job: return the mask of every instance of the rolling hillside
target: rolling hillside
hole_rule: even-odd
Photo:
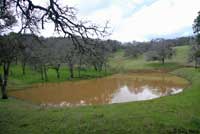
[[[124,57],[124,52],[125,51],[121,50],[114,54],[110,60],[109,65],[110,63],[110,67],[121,71],[127,70],[140,69],[148,69],[165,68],[173,68],[171,69],[178,67],[176,66],[188,64],[187,62],[188,60],[188,55],[190,47],[188,46],[180,46],[178,47],[174,47],[176,54],[170,59],[166,60],[166,61],[165,65],[163,65],[158,61],[151,61],[149,62],[145,61],[144,56],[145,55],[141,55],[137,58],[134,58]]]

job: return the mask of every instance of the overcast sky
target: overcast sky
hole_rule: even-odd
[[[141,41],[145,41],[150,40],[154,38],[173,38],[183,36],[191,35],[193,34],[192,30],[192,26],[193,22],[197,15],[197,12],[200,11],[200,0],[62,0],[71,6],[75,6],[78,10],[78,17],[81,19],[89,19],[95,23],[103,25],[107,20],[110,21],[110,26],[112,26],[113,34],[109,38],[125,42],[134,40]],[[47,32],[46,30],[41,33],[46,36],[51,36],[52,32],[49,29],[52,29],[49,27]],[[41,0],[32,0],[36,2],[41,2]]]

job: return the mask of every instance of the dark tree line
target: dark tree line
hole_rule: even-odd
[[[22,71],[24,75],[26,71],[25,68],[27,65],[33,68],[34,68],[41,73],[41,78],[47,81],[48,80],[47,71],[50,68],[55,70],[57,74],[57,78],[61,77],[60,76],[59,71],[60,71],[60,67],[66,65],[70,72],[70,78],[74,78],[74,68],[78,68],[79,73],[83,67],[87,68],[89,67],[93,67],[97,71],[102,71],[104,67],[105,69],[107,66],[107,62],[109,57],[114,50],[113,45],[110,40],[108,41],[90,39],[90,42],[93,42],[93,45],[89,44],[87,44],[83,41],[81,41],[81,37],[79,42],[83,43],[82,45],[88,48],[90,47],[90,49],[94,52],[90,53],[90,51],[86,52],[82,52],[73,45],[73,41],[69,38],[60,38],[62,37],[56,38],[40,38],[38,42],[34,36],[29,35],[25,35],[21,37],[24,40],[20,42],[22,43],[24,48],[20,51],[17,57],[22,66]]]

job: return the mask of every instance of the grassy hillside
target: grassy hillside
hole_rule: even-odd
[[[124,103],[124,104],[103,105],[101,106],[91,106],[68,108],[44,108],[36,106],[17,100],[12,99],[8,100],[0,101],[0,129],[2,134],[6,133],[9,134],[17,134],[30,133],[38,134],[53,133],[51,134],[70,133],[74,134],[77,133],[86,134],[90,133],[99,134],[105,133],[120,134],[127,134],[131,133],[138,134],[144,133],[149,134],[149,133],[158,134],[162,133],[163,134],[168,133],[172,134],[177,133],[200,133],[200,109],[199,105],[200,99],[200,91],[199,89],[200,85],[199,81],[200,77],[200,73],[196,70],[192,68],[184,68],[173,71],[173,73],[181,76],[191,81],[192,85],[181,93],[177,95],[170,96],[164,97],[157,99],[148,101]]]
[[[176,68],[181,65],[187,64],[188,59],[188,55],[190,47],[188,46],[178,46],[180,47],[175,47],[176,54],[170,59],[166,60],[166,64],[164,65],[163,65],[158,61],[151,61],[149,62],[145,61],[144,56],[142,55],[137,58],[134,58],[124,57],[124,52],[123,50],[119,51],[113,55],[113,56],[110,60],[110,64],[111,68],[113,68],[121,71],[137,69],[161,69],[159,68],[168,69],[172,69]]]
[[[175,62],[181,64],[186,64],[188,61],[188,55],[190,50],[190,46],[181,46],[177,47],[174,47],[175,51],[176,51],[176,55],[170,60],[173,62]]]

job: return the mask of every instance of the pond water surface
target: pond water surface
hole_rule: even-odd
[[[184,79],[170,74],[164,73],[132,73],[128,74],[119,74],[107,77],[90,80],[85,80],[73,82],[51,83],[41,84],[37,84],[27,89],[9,92],[9,95],[20,99],[27,100],[31,102],[43,105],[54,106],[72,106],[83,105],[104,104],[108,104],[135,101],[147,100],[164,96],[175,94],[183,91],[184,88],[189,85],[188,81]]]

